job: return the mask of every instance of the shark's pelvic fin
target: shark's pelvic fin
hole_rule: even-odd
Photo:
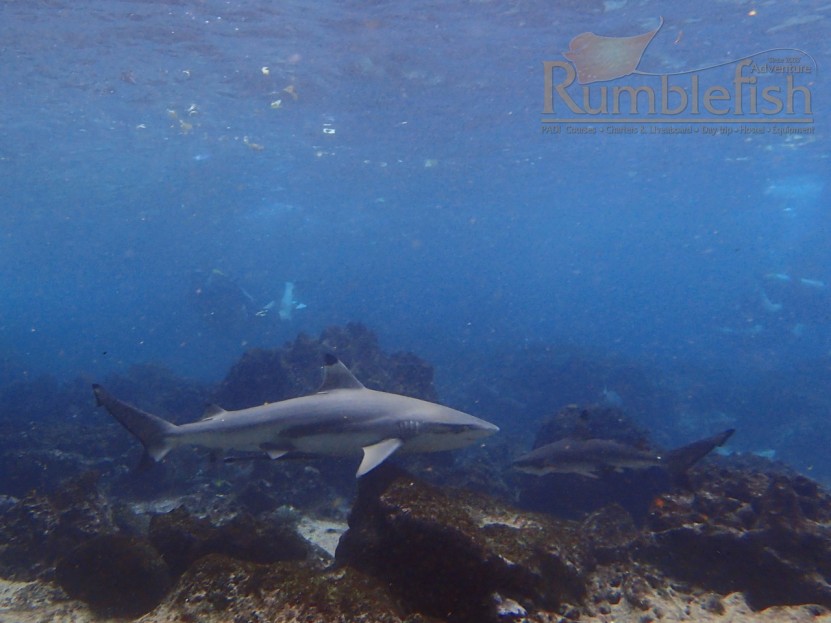
[[[349,370],[337,357],[331,354],[326,354],[324,362],[324,377],[318,393],[341,389],[366,389]]]
[[[403,440],[396,438],[391,438],[363,448],[364,456],[355,477],[361,477],[379,465],[403,445]]]
[[[265,451],[270,459],[275,460],[281,458],[290,452],[291,450],[284,447],[277,446],[276,444],[267,442],[260,444],[260,448]]]
[[[156,462],[161,461],[173,448],[172,437],[176,434],[177,426],[159,417],[142,411],[109,395],[101,386],[96,384],[93,388],[98,406],[102,406],[126,428],[141,441],[148,455]],[[142,457],[142,464],[147,465],[146,457]]]

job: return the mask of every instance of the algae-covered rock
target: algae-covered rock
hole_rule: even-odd
[[[649,435],[619,408],[605,405],[567,405],[544,420],[536,436],[533,446],[535,448],[567,438],[584,439],[598,438],[613,439],[634,446],[642,446],[649,443]]]
[[[383,584],[352,569],[323,569],[306,562],[285,562],[268,565],[260,565],[213,554],[200,559],[182,576],[174,590],[160,607],[142,619],[143,623],[166,623],[173,621],[208,623],[226,623],[230,621],[261,622],[287,622],[341,623],[346,621],[365,623],[430,623],[431,619],[420,615],[407,615],[398,608]]]
[[[61,587],[71,597],[88,603],[94,611],[107,616],[136,617],[148,612],[160,602],[170,586],[170,574],[167,566],[155,548],[146,540],[120,535],[102,535],[82,543],[59,562],[56,568],[56,578]]]
[[[639,557],[658,566],[667,574],[723,594],[743,590],[751,607],[761,609],[776,605],[817,603],[831,608],[831,496],[816,483],[804,477],[781,473],[711,467],[697,470],[691,476],[692,490],[666,494],[660,497],[653,506]]]
[[[580,601],[584,595],[584,573],[590,564],[582,543],[579,524],[528,513],[520,513],[490,498],[466,492],[441,490],[418,480],[397,468],[386,464],[363,478],[359,485],[358,497],[349,519],[349,530],[342,536],[335,559],[390,583],[390,588],[409,609],[451,621],[498,621],[505,603],[515,602],[523,608],[537,607],[556,608],[567,602]]]
[[[97,535],[116,531],[111,506],[97,488],[98,474],[89,472],[80,477],[66,482],[52,495],[42,495],[32,492],[5,510],[0,517],[0,576],[12,579],[31,580],[49,572],[56,561],[81,543]]]
[[[162,555],[174,574],[181,574],[195,561],[209,554],[218,553],[238,559],[261,563],[268,563],[286,560],[302,560],[311,555],[310,546],[290,525],[260,521],[247,514],[239,514],[226,523],[215,525],[208,520],[192,516],[183,506],[170,512],[153,517],[150,523],[150,539]]]

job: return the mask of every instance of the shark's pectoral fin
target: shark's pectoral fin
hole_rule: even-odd
[[[361,477],[379,465],[403,445],[403,440],[396,438],[391,438],[363,448],[364,456],[355,477]]]

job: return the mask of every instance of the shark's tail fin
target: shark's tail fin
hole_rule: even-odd
[[[732,435],[736,431],[733,429],[728,429],[716,435],[694,442],[671,451],[667,454],[664,461],[670,473],[676,478],[683,477],[686,471],[712,451],[715,448],[723,445]]]
[[[145,449],[145,455],[142,460],[142,466],[149,464],[148,458],[152,458],[155,462],[161,461],[174,446],[172,440],[178,427],[170,422],[151,414],[142,411],[109,395],[101,386],[96,384],[93,389],[98,406],[102,406],[129,431],[140,440]]]

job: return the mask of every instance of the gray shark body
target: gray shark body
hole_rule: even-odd
[[[564,439],[544,445],[520,457],[512,465],[519,471],[535,475],[544,475],[552,473],[578,474],[596,479],[603,468],[619,469],[644,469],[661,464],[661,457],[655,453],[640,450],[634,447],[610,439],[593,439],[587,440]]]
[[[594,439],[582,440],[566,438],[537,448],[515,460],[512,466],[519,471],[539,476],[554,473],[582,475],[591,478],[597,478],[605,470],[641,470],[653,467],[662,467],[675,476],[682,474],[716,447],[725,443],[733,433],[733,428],[716,435],[700,440],[665,453],[643,450],[621,442],[609,439]]]
[[[210,406],[202,420],[178,426],[114,398],[98,385],[93,386],[97,402],[141,441],[150,458],[160,462],[175,446],[192,445],[215,449],[264,452],[273,459],[296,453],[332,456],[358,455],[363,450],[363,459],[356,475],[361,477],[395,452],[428,452],[457,449],[471,444],[498,431],[495,425],[457,410],[422,400],[365,388],[342,363],[332,356],[328,356],[324,368],[324,381],[319,391],[311,395],[236,411],[227,411],[216,406]]]

